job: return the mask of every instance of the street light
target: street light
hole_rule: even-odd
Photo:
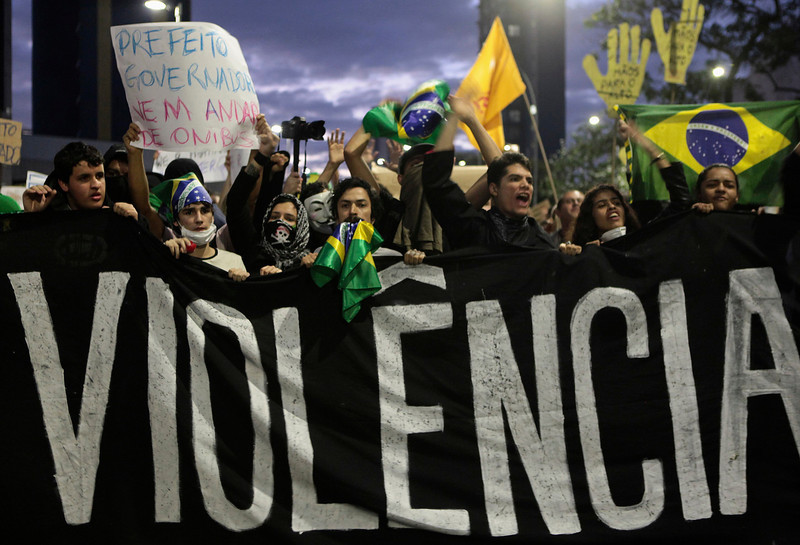
[[[156,11],[164,11],[168,9],[168,4],[160,0],[148,0],[144,2],[146,8]],[[182,3],[180,2],[175,4],[173,13],[175,22],[180,22],[181,20]]]
[[[598,116],[594,115],[592,115],[589,119],[588,121],[590,125],[594,126],[599,124],[600,123],[600,119]]]
[[[716,65],[712,70],[712,76],[716,78],[720,78],[724,76],[726,72],[725,68],[721,65]]]

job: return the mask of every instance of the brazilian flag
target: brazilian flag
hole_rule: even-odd
[[[441,80],[429,80],[420,85],[402,105],[396,102],[389,102],[370,110],[362,120],[363,129],[374,137],[387,137],[404,144],[434,143],[441,129],[446,113],[450,108],[447,99],[449,92],[449,87],[447,83]]]
[[[370,223],[362,220],[356,223],[343,222],[327,240],[310,271],[313,281],[321,287],[339,275],[338,289],[342,291],[342,316],[349,323],[360,310],[362,301],[379,290],[381,286],[372,253],[378,249],[383,242],[382,238]]]
[[[634,120],[642,133],[663,150],[671,161],[680,161],[684,166],[687,181],[692,192],[698,175],[705,167],[715,163],[723,163],[732,167],[740,179],[740,204],[782,205],[782,191],[778,180],[782,161],[800,140],[800,101],[767,102],[691,105],[622,105],[618,107],[623,116]],[[669,197],[658,171],[645,150],[633,145],[629,158],[631,173],[631,191],[634,200],[668,200]]]

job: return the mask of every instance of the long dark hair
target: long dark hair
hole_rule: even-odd
[[[593,213],[593,208],[596,197],[601,191],[609,191],[615,194],[619,199],[625,214],[625,219],[626,233],[629,234],[639,229],[641,225],[635,212],[628,203],[616,187],[606,184],[601,184],[591,189],[587,192],[581,205],[574,232],[573,243],[582,246],[589,242],[599,239],[601,234],[594,220]]]

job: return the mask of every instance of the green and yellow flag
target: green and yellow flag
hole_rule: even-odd
[[[447,99],[450,91],[448,84],[442,80],[429,80],[420,85],[402,105],[396,102],[389,102],[371,109],[363,118],[362,123],[364,130],[374,137],[387,137],[404,144],[435,143],[438,135],[441,131],[446,114],[450,109]]]
[[[782,161],[800,140],[800,101],[769,102],[692,105],[619,105],[619,110],[625,117],[635,120],[641,132],[663,150],[671,161],[683,162],[688,185],[692,191],[698,175],[705,167],[715,163],[723,163],[732,167],[740,179],[740,204],[782,205],[782,193],[778,180]],[[629,159],[631,171],[631,191],[634,200],[667,200],[669,196],[657,169],[644,149],[634,145]]]
[[[357,223],[343,222],[327,240],[310,271],[312,279],[320,288],[339,275],[338,289],[342,291],[342,316],[349,323],[360,310],[362,301],[379,290],[381,286],[372,253],[378,249],[383,242],[382,238],[370,223],[362,220]]]

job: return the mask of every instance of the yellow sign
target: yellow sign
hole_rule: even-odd
[[[631,27],[626,23],[619,24],[619,30],[613,28],[608,34],[608,69],[606,74],[602,76],[595,55],[587,55],[583,61],[583,67],[598,93],[610,110],[617,104],[632,104],[636,102],[640,93],[652,44],[649,39],[640,40],[640,27],[636,25]]]
[[[0,163],[11,165],[19,164],[21,153],[21,145],[22,123],[20,122],[0,118]]]
[[[704,19],[705,7],[696,0],[683,0],[680,21],[670,24],[668,31],[664,32],[663,16],[660,8],[654,8],[651,13],[651,21],[658,52],[664,64],[665,70],[664,81],[685,85],[685,78],[687,69],[693,57]]]

